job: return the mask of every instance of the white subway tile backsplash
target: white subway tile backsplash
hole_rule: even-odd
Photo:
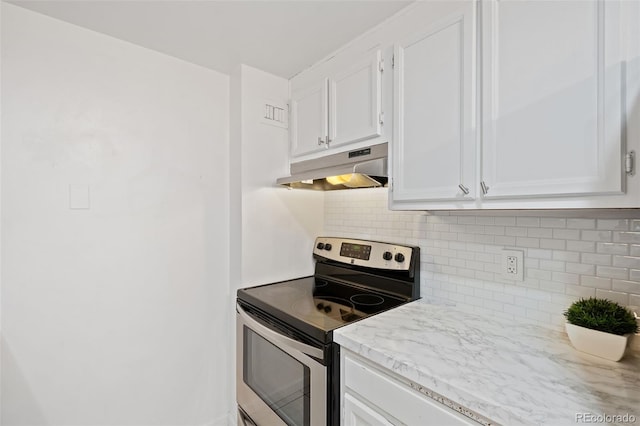
[[[478,216],[476,219],[476,223],[479,225],[493,225],[495,222],[495,218],[491,216]]]
[[[516,242],[516,237],[506,236],[496,236],[494,240],[494,243],[498,245],[509,246],[515,246]]]
[[[540,238],[552,238],[553,234],[553,230],[548,228],[528,228],[527,231],[527,236],[531,237]]]
[[[624,231],[629,229],[629,221],[626,219],[621,220],[615,219],[614,220],[610,219],[597,219],[597,229],[606,230],[620,230]]]
[[[611,289],[611,278],[606,278],[591,276],[581,276],[580,283],[582,286],[589,287],[604,289]]]
[[[599,254],[587,253],[581,253],[581,262],[587,264],[610,266],[612,263],[612,255]]]
[[[567,220],[567,228],[584,229],[595,229],[595,219],[587,219],[571,218]]]
[[[619,242],[636,244],[640,244],[640,232],[623,232],[613,231],[613,242]]]
[[[617,243],[597,243],[597,253],[613,254],[620,255],[625,255],[629,254],[629,245],[625,244]]]
[[[520,247],[522,247],[539,248],[540,244],[540,240],[537,238],[535,238],[517,237],[516,240],[516,245]]]
[[[554,251],[553,253],[553,257],[551,257],[555,260],[560,260],[570,262],[579,262],[580,260],[580,253],[575,252],[559,251]]]
[[[550,281],[540,280],[539,285],[539,290],[546,291],[552,293],[557,293],[564,294],[566,291],[567,284]]]
[[[565,272],[565,262],[557,261],[545,260],[541,260],[539,264],[539,267],[544,270],[549,271]]]
[[[615,255],[617,256],[613,256],[613,266],[628,268],[640,269],[640,257],[624,256],[619,256]]]
[[[552,233],[553,238],[557,239],[568,240],[578,240],[580,236],[580,232],[579,230],[571,229],[554,229],[553,228]]]
[[[540,225],[540,218],[534,217],[516,217],[516,222],[517,226],[532,227],[539,227]]]
[[[541,238],[540,241],[540,247],[545,249],[564,250],[566,246],[566,242],[564,240],[554,239],[549,239]]]
[[[628,279],[628,269],[616,267],[597,266],[596,275],[599,277],[603,277],[621,279]]]
[[[627,306],[629,303],[629,297],[628,293],[624,293],[604,290],[596,289],[596,297],[603,298],[622,304],[623,306]]]
[[[552,280],[555,281],[562,283],[569,284],[578,284],[579,282],[579,275],[575,274],[559,272],[552,272]]]
[[[506,235],[509,236],[521,237],[525,237],[529,234],[528,233],[526,228],[516,227],[506,227],[505,232]]]
[[[569,251],[587,252],[594,253],[595,251],[595,242],[585,241],[567,241],[566,245],[566,249]]]
[[[469,211],[397,212],[387,210],[387,189],[325,192],[325,234],[419,245],[421,249],[421,295],[455,303],[474,312],[490,313],[507,318],[519,317],[557,328],[563,327],[564,319],[561,313],[576,299],[590,297],[606,297],[623,304],[640,305],[640,221],[629,215],[588,210],[580,217],[580,212],[528,212],[513,211],[477,212]],[[525,282],[519,282],[502,278],[501,253],[503,248],[522,250],[524,254]]]
[[[583,275],[587,275],[591,276],[595,275],[596,268],[595,265],[584,264],[580,263],[566,263],[566,272],[578,274]]]
[[[612,289],[618,291],[629,293],[640,294],[640,283],[636,281],[620,280],[615,280],[615,278],[612,282]]]
[[[560,218],[541,218],[540,224],[542,227],[549,228],[565,228],[566,226],[566,219]]]
[[[587,287],[572,285],[565,285],[566,294],[572,296],[576,296],[580,298],[584,298],[595,297],[595,293],[596,289]]]
[[[516,218],[514,217],[495,217],[494,221],[495,225],[508,226],[515,226],[516,222]]]
[[[608,242],[612,240],[612,231],[601,231],[581,230],[581,240],[585,241]]]
[[[531,258],[544,259],[551,260],[554,253],[550,250],[538,249],[529,249],[527,253],[527,257]]]

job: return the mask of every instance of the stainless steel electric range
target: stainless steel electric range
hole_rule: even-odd
[[[419,298],[419,248],[379,242],[329,237],[318,237],[313,252],[316,263],[314,276],[237,290],[237,395],[239,424],[263,426],[281,425],[298,426],[339,425],[339,346],[333,342],[333,331],[340,327]]]

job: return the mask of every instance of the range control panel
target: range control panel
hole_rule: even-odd
[[[389,243],[331,237],[317,237],[313,253],[318,256],[348,264],[370,267],[371,268],[401,271],[410,269],[413,251],[413,247],[393,244]]]

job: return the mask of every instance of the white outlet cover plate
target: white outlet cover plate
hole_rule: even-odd
[[[520,250],[503,249],[501,253],[501,264],[502,278],[511,280],[520,281],[524,281],[524,252]],[[507,272],[508,268],[508,257],[516,257],[517,270],[515,274],[509,273]]]

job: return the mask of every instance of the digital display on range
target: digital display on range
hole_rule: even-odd
[[[371,251],[371,246],[367,245],[360,244],[356,244],[343,242],[341,246],[340,253],[341,256],[358,259],[365,260],[369,260]]]

